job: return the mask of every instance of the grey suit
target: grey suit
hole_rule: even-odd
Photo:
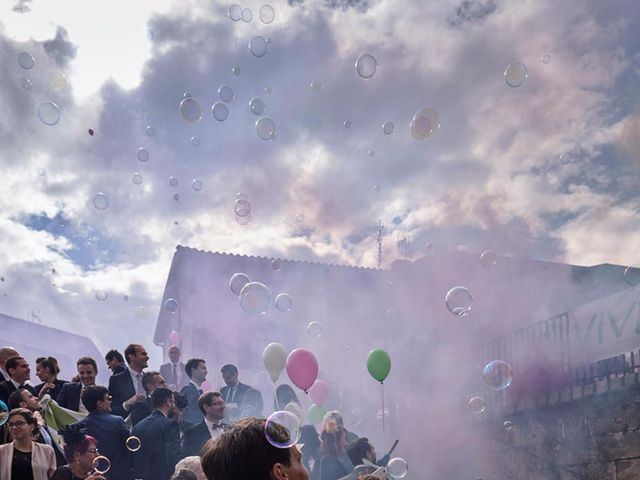
[[[178,378],[176,380],[173,375],[173,363],[166,363],[161,365],[159,372],[164,379],[167,384],[171,384],[176,385],[178,391],[184,387],[189,384],[189,378],[186,373],[185,364],[180,361],[176,366],[177,374]]]

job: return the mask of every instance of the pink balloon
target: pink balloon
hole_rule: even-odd
[[[172,345],[176,345],[180,343],[180,334],[174,330],[170,332],[169,337],[170,342]]]
[[[306,393],[316,380],[318,373],[318,363],[316,358],[312,352],[303,348],[299,348],[292,351],[287,357],[286,366],[287,373],[292,382]]]
[[[309,393],[312,400],[315,404],[320,406],[325,404],[328,398],[329,392],[329,386],[327,382],[323,380],[316,380],[312,387],[310,388]]]

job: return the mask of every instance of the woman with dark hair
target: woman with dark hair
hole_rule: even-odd
[[[0,445],[0,480],[48,480],[54,472],[56,463],[54,450],[51,446],[34,442],[33,437],[40,432],[37,422],[31,411],[25,408],[17,408],[10,411],[6,425],[13,439],[11,443]]]
[[[302,460],[301,460],[307,471],[311,472],[313,467],[318,460],[319,454],[320,440],[316,428],[312,425],[304,425],[301,429],[299,443],[303,445],[302,450]],[[310,464],[312,460],[314,463]]]
[[[277,387],[275,394],[275,403],[274,407],[275,411],[284,410],[289,403],[294,402],[300,405],[300,402],[292,387],[287,384],[282,384]]]
[[[61,430],[65,442],[64,453],[68,464],[57,469],[54,474],[51,480],[104,480],[104,476],[94,472],[93,460],[98,456],[97,443],[94,438],[85,434],[86,430],[83,425],[73,424]]]
[[[349,471],[341,460],[345,455],[346,447],[347,443],[346,438],[346,431],[339,428],[331,431],[323,430],[321,433],[321,440],[320,451],[321,457],[315,464],[313,469],[311,478],[319,480],[336,480],[348,474]]]
[[[35,387],[36,393],[40,400],[47,392],[53,400],[57,400],[58,395],[66,381],[58,380],[57,377],[60,371],[58,364],[57,359],[53,357],[40,357],[36,359],[36,376],[43,382]]]

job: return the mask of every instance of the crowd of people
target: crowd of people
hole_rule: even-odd
[[[41,382],[35,386],[30,382],[31,371],[29,362],[12,347],[0,347],[0,400],[6,407],[0,441],[0,480],[246,480],[250,479],[305,480],[361,480],[388,463],[389,454],[377,460],[374,447],[368,440],[346,430],[341,414],[337,411],[328,412],[323,419],[319,434],[314,425],[302,425],[297,445],[284,448],[275,447],[265,436],[262,392],[240,382],[238,368],[232,364],[223,365],[220,372],[225,385],[218,392],[203,388],[208,373],[205,359],[192,358],[183,364],[179,347],[173,345],[169,350],[169,362],[154,371],[148,369],[149,357],[143,345],[131,344],[122,353],[112,349],[105,356],[106,365],[112,372],[107,386],[96,385],[98,367],[95,358],[82,357],[77,360],[77,374],[69,381],[59,379],[60,370],[54,357],[42,357],[35,359],[36,375]],[[274,410],[288,410],[302,419],[302,410],[294,389],[283,383],[275,391]],[[41,413],[44,403],[53,401],[72,417],[66,424],[56,432]],[[287,436],[292,433],[284,429],[278,435]]]

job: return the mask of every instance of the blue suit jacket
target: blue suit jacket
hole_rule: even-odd
[[[58,393],[57,401],[60,406],[75,411],[79,411],[80,398],[82,386],[81,382],[70,382],[64,384],[61,389],[59,395]]]
[[[203,421],[204,417],[197,404],[198,399],[201,394],[193,383],[190,382],[188,385],[182,388],[181,393],[186,397],[188,404],[182,414],[183,429],[186,429]]]
[[[97,442],[97,447],[101,455],[106,456],[111,461],[111,467],[104,477],[110,480],[130,480],[132,478],[132,454],[126,447],[125,441],[130,435],[129,431],[122,418],[118,416],[96,411],[91,413],[84,419],[77,423],[87,426],[87,434],[95,438]]]
[[[122,403],[134,396],[136,392],[131,375],[128,370],[126,370],[120,373],[112,375],[109,380],[109,385],[108,389],[110,394],[112,397],[112,410],[113,414],[118,415],[124,418],[129,414],[123,409]]]
[[[133,429],[132,434],[141,440],[141,448],[134,455],[134,468],[135,478],[150,480],[169,480],[173,473],[177,462],[183,457],[178,423],[168,418],[161,411],[155,410],[149,416],[139,422]]]

